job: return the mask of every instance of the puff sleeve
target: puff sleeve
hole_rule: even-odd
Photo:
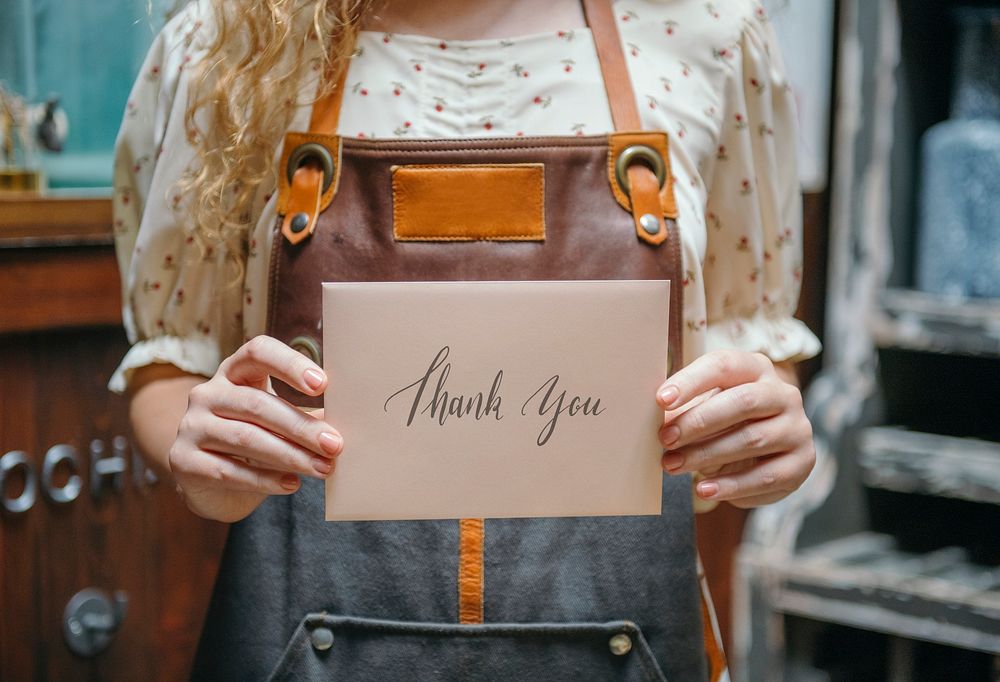
[[[777,42],[766,17],[761,14],[746,20],[735,58],[741,62],[727,80],[720,142],[708,190],[706,255],[704,271],[707,309],[706,350],[733,349],[762,352],[775,361],[800,360],[817,355],[821,344],[803,323],[793,317],[798,300],[802,274],[802,206],[796,164],[796,120],[794,99],[777,52]]]
[[[113,208],[116,248],[122,281],[124,327],[132,345],[112,377],[108,388],[119,393],[127,389],[133,370],[149,364],[168,363],[191,373],[211,376],[224,358],[242,342],[241,305],[246,244],[238,237],[230,243],[207,246],[195,237],[183,208],[185,199],[177,184],[196,155],[185,131],[185,111],[187,103],[187,73],[199,50],[200,3],[195,2],[172,19],[154,41],[132,91],[116,143]]]

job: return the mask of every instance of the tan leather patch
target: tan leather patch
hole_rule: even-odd
[[[478,624],[484,622],[483,606],[484,594],[484,519],[479,519],[460,519],[458,571],[458,587],[459,623],[464,624]]]
[[[544,164],[498,164],[414,165],[396,166],[392,168],[393,228],[396,241],[541,241],[545,239],[544,204]]]

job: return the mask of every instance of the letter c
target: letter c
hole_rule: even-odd
[[[78,497],[82,488],[82,481],[78,473],[79,469],[76,451],[71,445],[59,444],[50,448],[44,457],[42,476],[42,488],[48,498],[56,504],[68,504]],[[72,472],[63,487],[53,487],[53,480],[55,469],[63,462],[68,462]]]

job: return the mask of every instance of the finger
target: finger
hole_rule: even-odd
[[[704,499],[723,500],[733,500],[774,495],[780,493],[788,494],[797,489],[806,478],[812,466],[810,457],[804,451],[782,454],[759,460],[756,465],[741,473],[716,476],[699,482],[696,487],[697,494]]]
[[[664,456],[664,467],[671,475],[693,471],[708,471],[749,458],[771,455],[789,451],[802,444],[808,437],[806,428],[801,426],[798,420],[788,414],[780,416],[746,422],[714,436],[699,440],[682,447],[671,446]]]
[[[327,377],[321,368],[302,354],[276,339],[266,336],[257,336],[246,343],[224,362],[222,366],[224,375],[231,383],[259,387],[270,377],[278,378],[300,392],[313,396],[321,395],[327,384]]]
[[[669,378],[661,387],[657,394],[657,400],[663,409],[673,409],[687,402],[696,396],[714,388],[728,388],[756,380],[769,371],[773,371],[773,366],[770,360],[761,354],[727,350],[708,353],[698,358]]]
[[[300,474],[323,479],[333,470],[333,462],[329,459],[317,456],[315,453],[254,424],[232,419],[217,419],[210,430],[197,440],[197,446],[202,449],[218,453],[246,458],[253,465],[259,468]]]
[[[768,495],[754,496],[739,499],[729,500],[729,504],[741,509],[751,509],[768,505],[781,500],[788,496],[790,492],[777,492]]]
[[[299,477],[295,474],[273,470],[263,469],[235,459],[229,456],[207,451],[197,451],[181,459],[173,467],[175,473],[188,480],[199,481],[208,486],[238,492],[251,492],[269,495],[288,495],[298,490],[300,486]]]
[[[778,381],[756,381],[725,390],[679,414],[674,413],[665,422],[659,433],[661,442],[665,448],[677,449],[720,433],[746,421],[771,417],[782,412],[794,397],[790,394],[798,391],[793,387]]]
[[[720,393],[721,389],[716,388],[693,398],[685,403],[680,405],[676,408],[671,410],[664,410],[665,414],[664,423],[672,421],[682,414]]]
[[[343,439],[335,429],[322,420],[322,409],[319,418],[296,407],[279,397],[262,390],[243,386],[235,386],[213,398],[210,408],[215,415],[222,418],[243,421],[260,426],[317,454],[327,458],[340,454],[343,446]]]

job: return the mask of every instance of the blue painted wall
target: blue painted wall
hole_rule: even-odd
[[[176,4],[171,0],[153,0],[151,12],[145,0],[0,0],[0,78],[10,88],[34,101],[42,100],[51,93],[58,93],[70,120],[70,135],[62,155],[43,154],[42,162],[53,188],[89,188],[110,186],[112,149],[129,91],[150,43],[163,23],[167,8]]]

